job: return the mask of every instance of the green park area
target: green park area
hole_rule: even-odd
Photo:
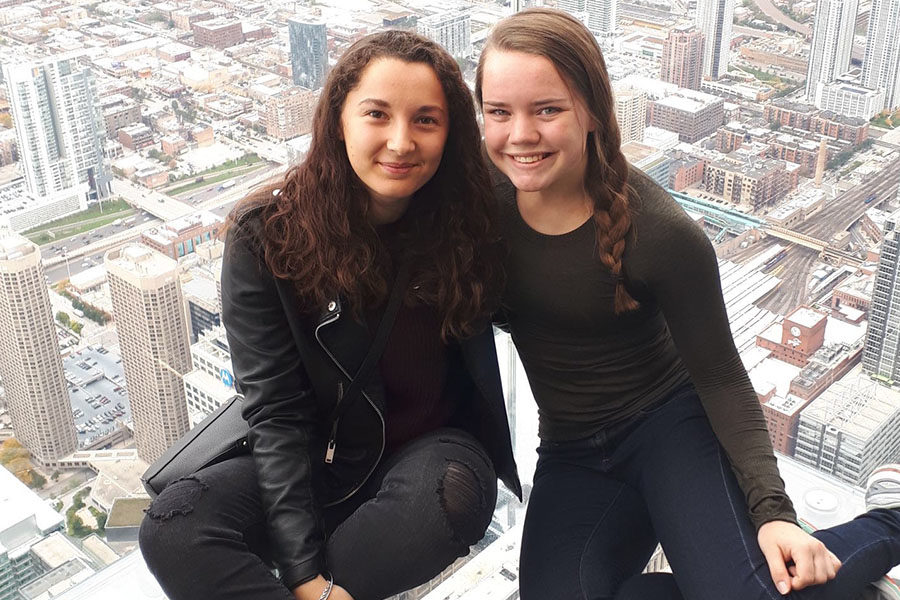
[[[892,129],[900,125],[900,109],[892,112],[890,111],[883,111],[877,115],[870,121],[871,125],[888,129]]]
[[[172,187],[157,190],[170,196],[176,196],[216,183],[249,173],[263,166],[265,162],[255,153],[249,153],[236,160],[232,160],[202,172],[180,178]],[[179,185],[177,182],[189,181],[190,182]]]
[[[7,438],[0,446],[0,464],[5,468],[14,474],[17,478],[30,487],[35,489],[43,487],[46,483],[46,478],[36,471],[31,461],[29,451],[24,447],[15,438]]]
[[[26,238],[39,245],[49,244],[58,239],[63,239],[107,225],[118,219],[125,218],[137,212],[134,208],[122,199],[118,198],[113,200],[104,201],[87,209],[36,227],[25,232]]]

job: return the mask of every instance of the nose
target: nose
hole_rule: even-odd
[[[509,142],[513,144],[520,144],[524,145],[537,143],[540,137],[539,133],[532,119],[527,115],[517,115],[512,117],[512,121],[510,127]]]
[[[390,130],[387,142],[387,149],[399,155],[403,155],[409,153],[414,149],[415,145],[409,125],[398,120],[392,126]]]

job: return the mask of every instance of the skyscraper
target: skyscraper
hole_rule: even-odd
[[[35,244],[8,230],[0,229],[0,370],[6,394],[6,400],[16,437],[30,451],[37,462],[49,467],[76,449],[76,435],[49,297],[39,250]]]
[[[644,91],[631,88],[614,89],[616,117],[620,131],[622,144],[632,141],[640,142],[643,138],[647,113],[647,95]]]
[[[64,55],[28,62],[3,64],[3,73],[18,141],[19,152],[29,191],[34,195],[42,197],[86,183],[89,187],[89,201],[104,198],[109,195],[111,175],[103,156],[105,125],[97,98],[95,78],[89,68],[80,63],[76,56]]]
[[[150,463],[189,429],[188,416],[182,376],[191,370],[189,339],[176,261],[142,245],[133,244],[106,253],[105,261],[133,418],[138,455]]]
[[[849,66],[858,6],[858,0],[818,0],[816,8],[813,29],[813,38],[809,56],[806,87],[806,95],[809,102],[814,102],[819,84],[824,84],[836,79],[845,73]]]
[[[432,40],[440,45],[455,57],[468,57],[472,55],[471,32],[471,16],[467,13],[456,11],[448,11],[432,15],[418,20],[417,30],[419,34]]]
[[[732,35],[732,30],[734,7],[734,0],[698,0],[696,21],[704,37],[703,62],[703,77],[715,80],[726,74],[730,56],[730,46]]]
[[[869,313],[869,320],[862,362],[864,372],[882,381],[900,381],[900,227],[900,211],[892,214],[885,223],[885,231],[877,268]]]
[[[659,79],[689,89],[699,90],[702,76],[704,43],[703,34],[691,25],[682,25],[671,29],[663,45],[663,53]]]
[[[615,31],[617,24],[617,0],[557,0],[557,7],[571,14],[583,22],[593,34],[600,36],[606,35]]]
[[[318,19],[296,19],[288,19],[288,27],[292,72],[294,84],[312,90],[316,90],[324,86],[328,65],[328,58],[326,24]]]
[[[863,60],[862,83],[866,88],[884,90],[885,96],[884,109],[892,109],[900,104],[900,0],[873,0],[870,8],[866,46]]]

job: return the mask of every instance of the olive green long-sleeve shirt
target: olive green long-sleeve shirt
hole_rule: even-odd
[[[563,235],[544,235],[530,228],[518,213],[513,186],[505,178],[497,185],[503,234],[510,250],[506,265],[508,281],[503,303],[512,336],[525,367],[539,410],[541,439],[556,441],[586,438],[609,425],[631,417],[690,381],[695,386],[713,429],[725,451],[747,500],[751,518],[757,527],[771,520],[797,521],[778,471],[760,404],[733,342],[724,304],[715,253],[704,233],[666,191],[637,169],[632,169],[629,182],[635,192],[633,226],[627,240],[622,264],[627,289],[640,304],[640,309],[616,316],[612,307],[616,281],[597,256],[593,221]]]

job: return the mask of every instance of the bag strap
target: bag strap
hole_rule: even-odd
[[[373,341],[364,359],[346,391],[338,398],[329,420],[333,429],[340,415],[345,399],[353,399],[367,382],[375,365],[381,357],[407,287],[410,277],[410,268],[408,260],[404,260],[399,266],[386,307],[375,333]]]

